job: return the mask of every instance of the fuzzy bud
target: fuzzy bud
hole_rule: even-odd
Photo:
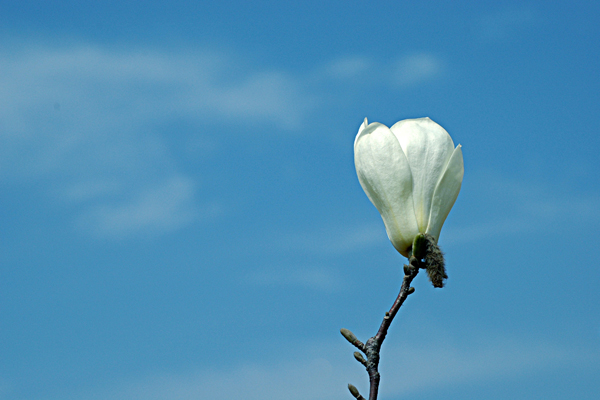
[[[428,234],[424,235],[427,242],[427,249],[425,257],[425,265],[428,276],[434,287],[441,288],[444,286],[444,280],[448,278],[445,268],[445,262],[443,253],[432,236]]]

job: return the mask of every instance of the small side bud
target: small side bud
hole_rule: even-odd
[[[420,262],[425,257],[427,250],[428,241],[425,236],[425,235],[420,233],[414,238],[412,248],[412,252],[413,256],[417,258]]]
[[[413,287],[409,287],[409,289],[407,291],[407,295],[409,295],[415,292],[415,288]]]
[[[358,390],[354,385],[350,384],[348,384],[348,388],[351,393],[355,398],[359,400],[364,399],[360,394]]]
[[[356,360],[362,364],[366,367],[366,361],[362,354],[358,352],[354,352],[353,354]]]

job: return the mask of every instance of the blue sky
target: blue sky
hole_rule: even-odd
[[[64,1],[59,4],[27,0],[0,4],[0,400],[20,400],[349,399],[348,381],[367,393],[367,376],[338,330],[347,327],[364,340],[373,335],[399,290],[404,260],[388,241],[381,218],[359,186],[353,163],[353,139],[364,117],[390,125],[401,119],[428,116],[442,125],[463,148],[466,169],[462,190],[442,232],[439,245],[445,250],[449,279],[445,289],[433,289],[423,274],[414,281],[416,289],[395,320],[382,350],[381,400],[409,397],[416,399],[597,399],[600,362],[600,270],[595,252],[600,239],[599,114],[600,97],[598,4],[590,2],[374,2],[205,2]]]

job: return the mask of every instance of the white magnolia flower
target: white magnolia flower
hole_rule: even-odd
[[[390,128],[380,123],[368,123],[366,117],[355,139],[354,147],[356,171],[361,185],[369,198],[381,214],[389,238],[394,246],[403,256],[407,257],[414,239],[419,233],[432,235],[437,242],[443,224],[459,193],[464,173],[462,150],[460,144],[455,148],[450,135],[439,125],[428,118],[411,119],[399,121]]]

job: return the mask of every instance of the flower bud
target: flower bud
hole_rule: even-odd
[[[439,125],[428,118],[401,120],[390,128],[380,123],[368,123],[366,119],[361,126],[354,142],[355,165],[359,181],[368,197],[381,214],[388,236],[394,247],[407,258],[418,234],[429,234],[438,241],[443,224],[459,193],[464,173],[463,157],[460,144],[455,148],[450,135]],[[421,255],[419,246],[418,251],[417,259]]]

